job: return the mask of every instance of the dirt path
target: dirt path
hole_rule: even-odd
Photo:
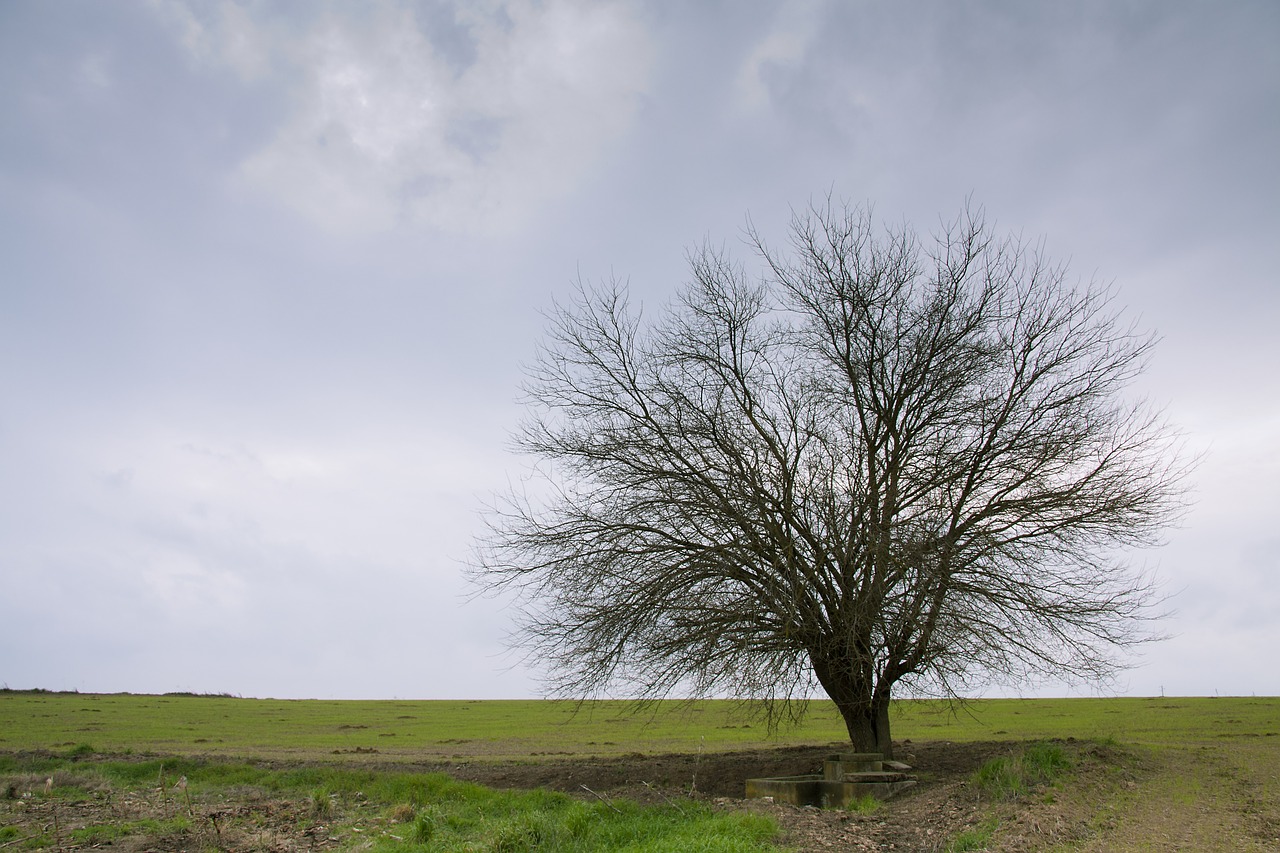
[[[1248,750],[1232,744],[1164,749],[1151,755],[1143,779],[1112,802],[1101,804],[1095,819],[1097,834],[1084,844],[1071,848],[1086,853],[1109,853],[1119,851],[1280,851],[1280,745],[1273,742],[1250,744]]]

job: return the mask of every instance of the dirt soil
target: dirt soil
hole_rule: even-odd
[[[905,743],[898,748],[896,758],[912,764],[921,783],[870,813],[797,807],[742,798],[746,778],[816,773],[833,747],[794,747],[698,755],[642,755],[589,759],[579,758],[522,763],[486,761],[387,764],[386,770],[437,772],[499,788],[550,788],[581,797],[626,798],[654,804],[692,796],[726,811],[746,810],[770,814],[782,828],[780,843],[801,851],[942,851],[961,833],[999,820],[999,834],[973,849],[1034,852],[1070,842],[1095,850],[1145,849],[1151,824],[1134,826],[1135,838],[1105,815],[1128,798],[1143,804],[1147,783],[1160,780],[1171,767],[1121,749],[1080,742],[1064,743],[1077,762],[1071,783],[1031,794],[1015,802],[986,803],[970,783],[971,774],[990,758],[1011,753],[1010,743]],[[0,825],[18,826],[23,838],[55,830],[65,840],[76,827],[161,819],[190,814],[188,826],[167,836],[156,831],[124,834],[107,842],[113,851],[250,850],[295,851],[332,849],[353,839],[331,835],[327,822],[337,816],[311,803],[248,790],[219,802],[195,803],[193,810],[172,791],[107,792],[79,803],[59,803],[0,791]],[[1197,815],[1199,845],[1173,845],[1162,849],[1277,849],[1280,806],[1252,798],[1253,814],[1234,815],[1229,801]],[[396,824],[386,825],[386,807],[356,801],[341,806],[344,822],[368,814],[365,832],[396,834]],[[1233,845],[1203,847],[1203,839],[1216,837]],[[359,767],[379,766],[365,757]]]

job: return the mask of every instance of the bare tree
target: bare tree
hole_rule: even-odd
[[[925,245],[908,228],[877,230],[868,211],[826,204],[793,217],[790,251],[775,251],[749,229],[763,272],[752,277],[721,252],[705,248],[691,255],[692,279],[660,317],[645,323],[621,285],[579,286],[574,301],[551,311],[548,338],[527,378],[529,414],[516,445],[545,463],[539,496],[512,492],[489,515],[490,533],[478,546],[473,579],[488,590],[517,590],[524,606],[517,636],[551,667],[553,693],[587,697],[623,685],[636,697],[723,694],[762,699],[773,714],[796,713],[819,684],[838,706],[855,749],[892,754],[888,708],[894,688],[950,697],[976,681],[1044,672],[1102,679],[1123,663],[1123,650],[1143,639],[1154,595],[1149,577],[1116,558],[1127,547],[1152,545],[1181,509],[1186,467],[1178,458],[1177,435],[1142,402],[1126,402],[1121,394],[1143,368],[1154,340],[1120,319],[1109,288],[1071,286],[1064,269],[1018,239],[996,239],[978,212],[967,211]]]

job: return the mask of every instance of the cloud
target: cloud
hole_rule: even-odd
[[[368,233],[403,225],[425,225],[453,232],[503,233],[526,223],[547,201],[578,189],[607,150],[631,125],[648,80],[652,54],[647,33],[632,7],[622,3],[514,1],[480,7],[458,3],[448,24],[423,20],[410,10],[383,3],[372,8],[335,5],[303,22],[256,19],[244,7],[223,3],[215,20],[205,24],[172,1],[163,7],[190,53],[206,62],[218,60],[250,80],[272,61],[286,67],[293,108],[268,143],[241,162],[238,175],[243,184],[334,232]]]
[[[735,82],[735,101],[740,109],[751,112],[769,107],[778,95],[775,91],[775,79],[780,69],[793,69],[801,63],[818,33],[823,0],[790,0],[778,10],[773,27],[757,42],[739,69]]]
[[[198,62],[210,65],[224,65],[234,70],[243,81],[252,81],[260,78],[269,70],[268,45],[264,31],[253,19],[247,7],[232,0],[223,0],[212,5],[204,5],[198,13],[191,3],[182,0],[150,0],[150,7],[175,33],[188,54]]]

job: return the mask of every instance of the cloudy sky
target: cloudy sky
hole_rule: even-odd
[[[86,691],[211,691],[275,697],[515,697],[540,695],[532,671],[501,651],[511,615],[498,600],[468,601],[462,570],[487,496],[521,477],[529,462],[509,452],[507,438],[520,416],[518,383],[545,324],[540,312],[576,278],[628,277],[637,299],[659,306],[686,277],[685,249],[706,239],[736,247],[747,214],[766,235],[779,235],[791,209],[830,192],[927,232],[972,196],[1001,230],[1040,239],[1080,277],[1116,282],[1124,305],[1164,339],[1136,392],[1161,403],[1204,459],[1194,478],[1195,506],[1164,546],[1134,558],[1158,570],[1176,612],[1163,626],[1169,634],[1111,689],[1123,694],[1280,694],[1280,333],[1280,4],[1258,2],[675,2],[479,0],[350,3],[153,0],[5,0],[0,22],[0,683]],[[1036,690],[1088,696],[1090,687],[1049,685]]]

